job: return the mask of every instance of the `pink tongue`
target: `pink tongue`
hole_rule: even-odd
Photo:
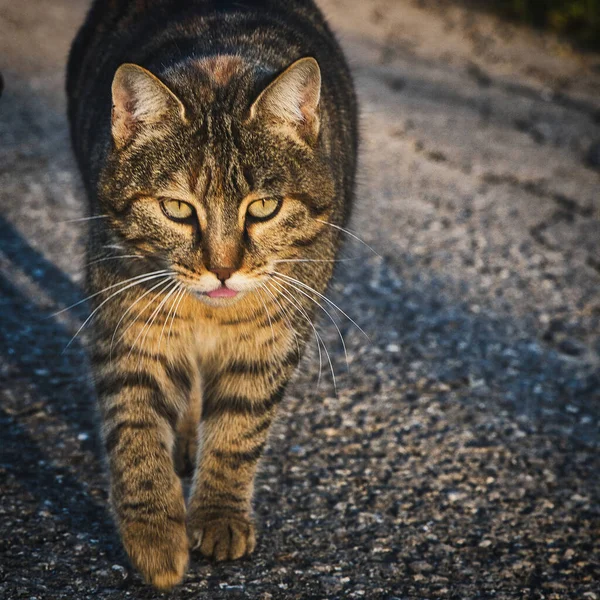
[[[207,293],[206,295],[211,298],[231,298],[236,296],[238,292],[234,290],[230,289],[226,287],[222,287]]]

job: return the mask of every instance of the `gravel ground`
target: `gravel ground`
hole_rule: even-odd
[[[318,386],[319,365],[316,354],[302,366],[271,439],[255,496],[261,534],[256,554],[250,560],[217,566],[196,558],[184,584],[169,598],[336,599],[600,599],[600,294],[600,174],[600,56],[578,54],[563,42],[464,9],[459,3],[399,0],[322,0],[323,7],[347,50],[362,101],[363,167],[352,227],[376,252],[350,238],[331,295],[366,331],[370,342],[346,319],[338,320],[347,345],[348,367],[334,327],[325,318],[321,324],[336,373],[337,395],[326,363]],[[0,533],[0,597],[8,600],[160,598],[128,566],[108,514],[106,482],[98,447],[89,368],[79,342],[62,351],[86,313],[85,309],[51,319],[49,314],[81,298],[83,224],[69,221],[85,215],[83,196],[69,148],[62,89],[66,50],[85,12],[86,1],[19,2],[0,0],[0,66],[6,86],[0,104],[0,357]]]

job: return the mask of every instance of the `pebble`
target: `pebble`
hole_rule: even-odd
[[[123,566],[116,564],[115,564],[111,566],[111,570],[120,575],[123,580],[127,578],[128,576],[127,570]]]
[[[223,590],[232,591],[236,590],[239,591],[243,591],[245,586],[241,585],[230,585],[226,583],[219,583],[219,588]]]
[[[560,342],[558,346],[559,351],[566,355],[573,356],[580,356],[586,351],[581,345],[574,341],[569,339],[565,339]]]
[[[413,572],[418,573],[428,573],[433,571],[433,566],[425,561],[416,561],[411,563],[410,563],[409,567]]]

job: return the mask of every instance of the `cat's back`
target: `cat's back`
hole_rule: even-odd
[[[108,141],[111,99],[111,83],[117,68],[125,62],[139,64],[160,77],[177,65],[193,59],[218,56],[238,56],[257,66],[255,71],[267,79],[299,58],[309,56],[316,58],[323,74],[323,106],[332,116],[332,127],[343,129],[347,149],[352,155],[356,149],[356,105],[351,77],[343,55],[322,14],[312,0],[95,0],[71,49],[67,74],[67,92],[72,135],[75,149],[85,175],[87,165],[82,155],[93,155],[95,147]]]

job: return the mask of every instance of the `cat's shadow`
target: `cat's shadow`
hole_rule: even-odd
[[[7,476],[15,478],[21,487],[58,521],[65,522],[73,533],[104,540],[103,550],[111,561],[123,560],[123,555],[113,531],[103,481],[103,468],[89,370],[83,349],[76,339],[67,351],[64,350],[73,334],[59,319],[49,315],[48,302],[61,309],[82,299],[82,291],[60,270],[29,244],[10,222],[0,216],[0,249],[4,264],[0,272],[0,353],[2,386],[0,412],[2,424],[1,462]],[[83,469],[86,474],[85,478],[80,475]]]

